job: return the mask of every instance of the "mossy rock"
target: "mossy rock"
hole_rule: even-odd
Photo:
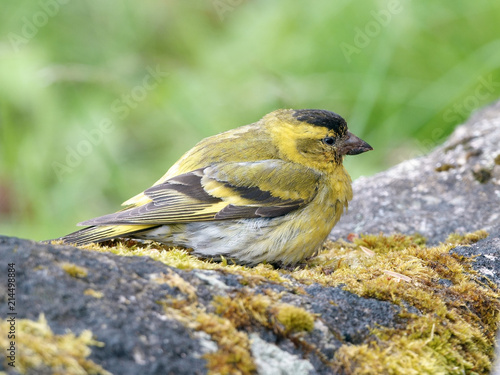
[[[42,244],[0,236],[0,256],[16,264],[17,318],[22,322],[36,322],[41,315],[52,338],[69,334],[87,346],[80,358],[66,353],[67,360],[84,365],[96,373],[153,373],[157,372],[231,374],[273,373],[266,363],[281,367],[284,372],[361,374],[378,373],[487,374],[491,370],[494,350],[495,333],[499,324],[500,298],[498,284],[474,268],[476,262],[484,260],[478,251],[494,241],[484,230],[466,235],[452,235],[444,244],[428,247],[421,236],[391,235],[368,235],[351,238],[352,242],[340,241],[327,243],[317,255],[291,271],[262,264],[254,268],[197,259],[186,250],[166,247],[157,243],[117,242],[108,247],[93,245],[82,248]],[[20,343],[16,360],[27,374],[58,365],[54,359],[27,361]],[[1,316],[7,316],[6,303],[0,306]],[[65,373],[79,373],[71,368],[65,368]],[[3,361],[4,371],[9,371],[8,363]],[[0,340],[2,350],[8,344]],[[460,255],[464,250],[475,253]]]

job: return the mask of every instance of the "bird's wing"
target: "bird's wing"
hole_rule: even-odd
[[[316,193],[320,175],[316,172],[300,165],[279,160],[265,160],[256,162],[220,163],[176,176],[146,190],[144,194],[147,199],[143,204],[135,205],[113,214],[107,215],[83,222],[78,225],[112,225],[116,224],[157,225],[199,221],[280,216],[297,209],[312,200]]]

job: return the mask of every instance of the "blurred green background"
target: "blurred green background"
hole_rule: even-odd
[[[411,1],[366,1],[302,2],[251,0],[138,1],[115,0],[83,2],[67,0],[3,1],[0,17],[0,233],[39,240],[56,237],[74,230],[77,222],[114,211],[125,200],[151,185],[186,151],[204,137],[255,121],[276,108],[316,108],[333,110],[346,118],[352,131],[370,143],[376,151],[345,160],[352,177],[376,173],[403,160],[427,153],[475,110],[497,99],[500,95],[500,2],[458,0],[451,2]]]

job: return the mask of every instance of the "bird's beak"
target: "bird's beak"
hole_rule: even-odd
[[[341,155],[355,155],[360,154],[367,151],[374,150],[369,144],[353,134],[349,132],[347,134],[348,136],[337,148]]]

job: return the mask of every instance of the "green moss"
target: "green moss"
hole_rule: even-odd
[[[89,288],[84,291],[84,295],[88,295],[98,299],[102,298],[104,295],[105,294],[99,291],[94,290],[94,289]]]
[[[111,374],[100,366],[87,359],[91,352],[90,346],[103,346],[103,343],[93,340],[91,331],[85,330],[78,337],[70,332],[63,335],[54,335],[42,314],[38,321],[22,319],[16,321],[16,369],[21,373],[43,371],[45,374],[47,367],[55,374]],[[4,354],[9,347],[7,335],[0,335],[0,346]],[[8,322],[1,322],[0,331],[8,333]]]
[[[230,296],[218,296],[214,299],[213,303],[216,313],[233,322],[234,325],[239,328],[248,328],[257,325],[263,326],[283,336],[288,336],[289,334],[297,332],[310,331],[314,328],[314,314],[309,313],[305,309],[288,304],[279,302],[281,295],[267,289],[267,295],[244,292],[235,293]]]
[[[88,275],[88,271],[85,268],[72,263],[66,262],[59,264],[60,268],[61,268],[72,277],[77,278],[84,278]]]
[[[276,318],[285,328],[285,332],[291,332],[312,331],[314,327],[314,315],[301,308],[295,306],[282,304],[276,308],[277,310]]]
[[[306,353],[313,353],[326,364],[330,365],[327,359],[315,345],[307,341],[307,337],[305,333],[313,330],[314,326],[315,315],[308,312],[305,309],[281,302],[280,301],[282,295],[267,289],[264,294],[258,294],[245,291],[241,291],[234,293],[229,296],[219,296],[213,299],[213,303],[216,313],[231,322],[237,329],[253,331],[260,326],[282,338],[287,338]]]
[[[209,374],[251,374],[255,372],[256,368],[250,352],[250,342],[246,333],[238,330],[230,321],[213,314],[202,312],[196,315],[196,329],[203,331],[211,336],[213,340],[217,342],[219,349],[216,353],[205,354],[204,357],[208,362]]]
[[[207,312],[204,306],[198,303],[197,297],[179,276],[173,273],[165,277],[166,283],[177,288],[187,295],[188,298],[172,298],[167,296],[164,300],[158,302],[163,306],[165,313],[170,317],[179,321],[191,329],[204,332],[210,335],[211,339],[217,343],[218,349],[216,352],[208,353],[203,356],[207,361],[208,374],[240,374],[245,375],[255,373],[256,367],[251,355],[250,346],[250,341],[246,333],[238,330],[234,323],[230,320],[215,313]]]
[[[498,154],[495,158],[494,160],[495,164],[500,165],[500,154]]]
[[[176,273],[171,270],[167,270],[167,272],[159,275],[154,275],[152,279],[155,282],[161,284],[166,284],[178,290],[185,295],[185,298],[189,301],[196,301],[197,297],[196,294],[196,290],[191,284],[186,281]]]
[[[206,308],[198,302],[196,297],[188,301],[168,297],[159,302],[163,307],[167,315],[181,322],[192,329],[202,331],[210,335],[217,344],[218,348],[217,352],[205,354],[203,358],[207,359],[209,372],[213,374],[252,374],[257,369],[251,355],[249,338],[245,330],[252,330],[257,326],[262,326],[274,332],[280,336],[290,338],[299,345],[308,345],[304,342],[294,341],[294,334],[312,330],[314,325],[314,315],[309,313],[305,310],[291,305],[279,302],[281,295],[267,289],[266,294],[254,294],[243,291],[235,293],[230,296],[215,296],[213,300],[214,313],[208,312]],[[318,350],[311,345],[306,347],[308,351]]]
[[[380,373],[399,374],[441,374],[446,375],[470,373],[488,373],[490,359],[483,353],[464,356],[460,349],[464,345],[470,345],[467,350],[471,351],[478,349],[475,343],[466,339],[468,327],[456,327],[449,329],[438,317],[428,314],[421,317],[417,317],[403,330],[382,329],[373,331],[380,340],[360,345],[343,345],[336,353],[333,361],[335,370],[347,374],[376,374]]]
[[[270,314],[269,309],[275,300],[268,295],[254,294],[243,292],[227,296],[217,296],[213,299],[213,303],[216,313],[229,320],[238,328],[247,328],[256,325],[264,326],[269,328],[271,324],[270,321]]]
[[[473,176],[479,183],[484,184],[491,180],[492,174],[492,170],[491,168],[477,167],[478,168],[473,168],[471,172]]]
[[[399,234],[394,234],[389,236],[379,235],[362,235],[354,240],[354,244],[366,247],[378,254],[382,254],[393,251],[397,251],[416,246],[424,246],[427,240],[421,235],[417,234],[410,236]]]
[[[423,246],[421,240],[413,236],[360,236],[354,244],[338,242],[329,244],[325,250],[309,262],[310,266],[290,274],[298,280],[308,282],[314,281],[325,285],[338,286],[362,296],[386,300],[404,306],[408,304],[419,309],[422,315],[403,314],[409,323],[402,329],[379,328],[373,332],[380,340],[367,344],[341,346],[332,363],[337,372],[350,374],[389,373],[423,373],[436,374],[489,373],[493,353],[495,332],[499,325],[500,297],[499,290],[493,283],[483,282],[484,277],[473,270],[471,259],[449,254],[452,247],[473,243],[487,236],[487,232],[479,231],[465,235],[453,235],[446,244],[433,247]],[[323,258],[332,263],[332,258],[339,267],[324,273]],[[359,246],[365,246],[372,253],[360,250]],[[441,283],[444,278],[452,285]]]
[[[160,243],[152,242],[145,244],[130,240],[125,242],[118,241],[114,242],[109,246],[98,244],[91,244],[79,247],[84,250],[111,253],[122,256],[147,256],[153,259],[175,268],[186,270],[196,269],[215,270],[220,270],[242,276],[241,282],[249,285],[253,285],[265,282],[289,283],[289,281],[281,275],[279,270],[274,269],[271,265],[261,264],[255,267],[249,267],[233,264],[228,264],[227,261],[219,262],[203,259],[193,256],[188,250],[175,247],[169,247]]]
[[[487,237],[489,235],[487,231],[483,230],[480,230],[475,232],[464,234],[454,233],[449,235],[445,243],[447,243],[459,245],[469,245]]]
[[[440,172],[444,172],[449,170],[452,169],[456,168],[456,165],[447,163],[443,163],[445,164],[439,164],[435,169],[435,171]]]

